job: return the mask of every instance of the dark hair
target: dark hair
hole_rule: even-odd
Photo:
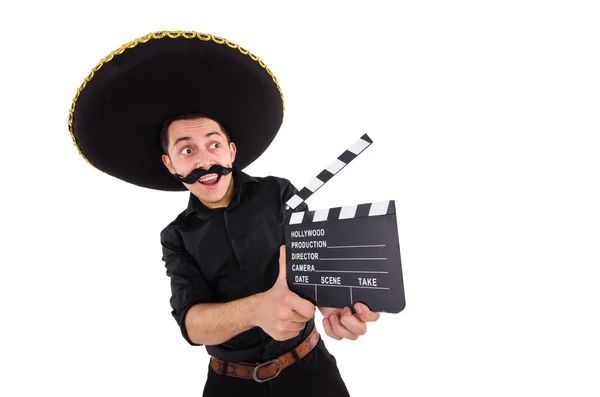
[[[198,113],[186,113],[180,115],[174,116],[166,120],[161,128],[159,136],[159,144],[163,153],[168,155],[168,143],[169,139],[168,130],[170,126],[174,121],[181,120],[191,120],[195,119],[206,118],[212,120],[219,125],[219,127],[226,137],[228,143],[231,143],[231,138],[229,134],[221,122],[210,117],[206,115]]]

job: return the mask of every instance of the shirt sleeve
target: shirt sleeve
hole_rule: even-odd
[[[213,296],[209,286],[198,265],[194,259],[185,249],[182,238],[178,231],[171,228],[166,228],[161,232],[162,258],[165,264],[166,270],[166,274],[170,277],[171,291],[170,305],[172,309],[171,313],[180,328],[183,337],[190,345],[197,346],[202,345],[192,342],[189,338],[185,324],[185,317],[190,307],[199,303],[210,303],[214,302]]]

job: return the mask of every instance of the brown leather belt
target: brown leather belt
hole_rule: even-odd
[[[270,380],[278,376],[282,370],[288,367],[306,356],[317,345],[320,336],[315,327],[304,341],[293,350],[282,355],[275,359],[266,361],[261,363],[235,362],[226,362],[211,356],[210,363],[210,367],[217,373],[223,375],[223,369],[226,365],[226,375],[229,376],[247,379],[252,379],[260,383]]]

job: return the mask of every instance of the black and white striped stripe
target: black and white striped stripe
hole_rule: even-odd
[[[286,210],[292,210],[306,200],[320,188],[324,184],[328,181],[349,163],[353,160],[369,146],[373,143],[373,142],[366,133],[339,156],[315,178],[307,185],[286,202]]]
[[[395,214],[395,201],[391,200],[378,202],[368,203],[317,210],[292,213],[288,220],[288,225],[302,224],[345,219],[358,218],[384,215]]]

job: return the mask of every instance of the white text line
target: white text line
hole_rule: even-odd
[[[363,248],[380,247],[384,247],[387,245],[350,245],[346,246],[330,246],[326,248]]]
[[[374,289],[384,290],[388,290],[391,288],[385,287],[366,287],[362,286],[336,285],[322,284],[302,283],[292,283],[295,285],[320,286],[319,287],[323,286],[324,287],[338,287],[353,288]]]
[[[388,258],[319,258],[319,260],[359,260],[385,260]]]

